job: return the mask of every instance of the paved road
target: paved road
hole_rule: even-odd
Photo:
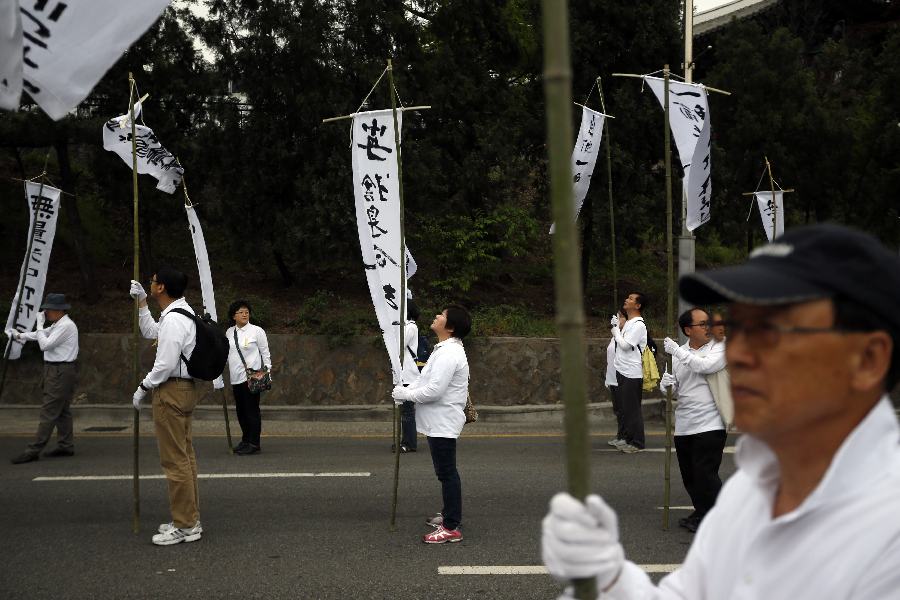
[[[79,436],[76,457],[12,466],[4,457],[15,455],[27,441],[21,436],[1,435],[0,444],[0,527],[5,539],[0,546],[0,598],[411,598],[555,598],[561,587],[547,575],[439,575],[439,566],[540,566],[540,521],[552,494],[563,487],[563,439],[557,435],[463,437],[459,445],[459,461],[464,493],[463,543],[433,546],[418,541],[428,529],[422,519],[440,508],[440,494],[427,451],[402,456],[397,532],[388,531],[393,466],[388,437],[351,437],[264,437],[264,453],[247,458],[226,454],[221,437],[199,437],[196,441],[201,474],[370,472],[366,477],[215,478],[200,480],[204,536],[199,542],[168,547],[153,547],[149,537],[158,524],[168,520],[163,479],[142,480],[141,534],[131,533],[132,486],[131,480],[33,480],[37,477],[131,475],[131,439],[126,435]],[[660,530],[664,454],[654,451],[630,456],[607,450],[604,437],[595,437],[592,463],[594,486],[619,511],[623,541],[628,557],[640,564],[679,564],[693,537],[673,522],[686,511],[673,511],[672,529]],[[142,474],[160,474],[154,438],[141,439]],[[672,505],[688,505],[673,457]],[[726,455],[722,475],[733,473],[732,455]],[[650,447],[661,447],[662,436],[650,437]]]

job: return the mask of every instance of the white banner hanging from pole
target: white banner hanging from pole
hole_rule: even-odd
[[[149,174],[158,180],[157,189],[170,194],[174,193],[181,181],[184,170],[175,157],[162,146],[150,127],[136,124],[135,132],[136,136],[137,165],[139,174]],[[133,163],[132,152],[130,115],[126,114],[107,121],[103,127],[103,149],[116,153],[131,169]],[[134,109],[136,121],[141,111],[141,103],[137,102]]]
[[[6,80],[6,89],[0,83],[0,107],[14,109],[18,107],[20,94],[23,88],[52,119],[59,120],[84,99],[107,71],[136,40],[155,22],[170,0],[92,0],[88,2],[74,2],[59,0],[39,0],[27,2],[16,0],[2,0],[0,10],[0,82]]]
[[[683,186],[687,199],[686,227],[690,232],[710,220],[711,180],[711,124],[706,89],[702,84],[690,84],[669,80],[669,123],[675,140],[684,173]],[[656,77],[643,77],[664,108],[664,80]]]
[[[218,322],[214,291],[207,250],[202,228],[193,206],[184,205],[187,217],[198,268],[203,306],[201,313],[208,313],[213,320]],[[218,389],[224,388],[224,382],[221,375],[213,381],[213,388]]]
[[[574,218],[577,219],[589,188],[601,141],[605,115],[582,106],[582,119],[572,156]],[[551,227],[549,233],[554,235],[555,229],[555,222]]]
[[[25,192],[30,218],[29,230],[31,250],[23,261],[17,287],[12,302],[5,329],[14,329],[20,332],[30,332],[34,327],[43,297],[48,268],[57,224],[61,192],[58,188],[29,181],[25,185]],[[11,345],[9,358],[14,360],[20,357],[24,343],[8,340]],[[19,304],[19,289],[22,289],[22,298]],[[30,243],[26,239],[26,250]],[[17,314],[16,309],[18,304],[19,309]]]
[[[774,237],[780,237],[784,232],[784,216],[783,191],[774,191],[774,203],[772,191],[761,191],[754,194],[756,199],[763,227],[766,233],[769,242],[773,241],[773,229],[774,231]]]
[[[400,314],[401,292],[401,259],[408,254],[400,249],[400,213],[398,159],[395,155],[395,140],[392,110],[382,110],[354,114],[351,147],[354,191],[357,225],[363,260],[370,292],[389,358],[395,386],[400,382],[400,349],[399,328],[404,321]],[[398,127],[402,127],[402,112],[397,112]]]

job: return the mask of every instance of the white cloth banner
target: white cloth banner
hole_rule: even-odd
[[[25,187],[26,199],[30,215],[29,234],[31,238],[31,251],[24,259],[20,272],[20,276],[8,317],[5,330],[15,329],[20,332],[29,332],[34,328],[43,298],[46,279],[55,234],[60,203],[61,190],[34,182],[26,182]],[[24,344],[10,340],[7,344],[11,344],[9,358],[14,360],[19,358]],[[22,302],[18,302],[20,287],[22,291]],[[29,244],[26,239],[26,253]],[[19,303],[18,314],[15,310]]]
[[[774,191],[774,204],[772,191],[764,191],[762,192],[755,192],[755,196],[761,218],[762,224],[767,236],[769,242],[773,241],[773,228],[775,231],[774,237],[780,237],[784,232],[784,216],[783,191]]]
[[[572,156],[574,218],[577,219],[589,188],[601,141],[605,115],[582,106],[582,119]],[[551,227],[549,233],[553,234],[555,230],[555,222]]]
[[[690,84],[669,80],[669,120],[684,172],[683,186],[687,199],[686,228],[691,231],[710,220],[711,180],[711,124],[706,89],[700,84]],[[656,77],[643,77],[663,107],[665,106],[664,91],[664,80]]]
[[[107,71],[136,40],[155,22],[170,0],[92,0],[88,2],[75,2],[59,0],[36,0],[22,3],[18,0],[0,0],[0,82],[6,81],[6,85],[0,84],[0,107],[10,109],[18,108],[20,94],[23,88],[53,120],[59,120],[84,99]]]
[[[170,194],[174,193],[181,181],[184,170],[175,157],[167,149],[163,147],[151,129],[143,125],[135,125],[138,174],[151,174],[158,182],[157,189]],[[116,153],[131,169],[133,163],[132,152],[130,115],[126,114],[107,121],[103,127],[103,149]],[[136,121],[141,110],[141,103],[137,102],[134,109]]]
[[[395,386],[400,382],[400,332],[406,320],[400,316],[401,290],[401,257],[409,256],[400,246],[400,213],[398,163],[395,146],[394,124],[391,110],[357,113],[354,117],[351,147],[354,191],[357,225],[363,261],[370,292],[389,358]],[[398,111],[398,126],[402,126],[402,113]]]
[[[185,206],[192,241],[197,263],[201,289],[203,307],[201,313],[208,313],[214,321],[218,321],[213,284],[205,240],[201,226],[193,206]],[[215,389],[224,389],[224,382],[221,375],[212,382]]]

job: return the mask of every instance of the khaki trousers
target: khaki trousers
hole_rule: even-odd
[[[192,440],[192,414],[199,397],[193,381],[172,379],[165,382],[153,391],[152,400],[153,417],[162,468],[167,480],[170,509],[174,527],[187,528],[194,526],[199,519],[199,492],[197,482],[197,465]]]
[[[57,430],[57,438],[58,448],[65,450],[73,450],[73,420],[70,406],[74,393],[77,381],[77,363],[45,363],[43,371],[43,396],[39,424],[35,440],[28,447],[29,452],[36,454],[45,447],[51,438],[54,428]]]

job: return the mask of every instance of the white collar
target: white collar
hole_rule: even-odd
[[[435,345],[435,349],[445,345],[454,343],[463,346],[463,341],[458,338],[452,336],[446,340]]]
[[[168,314],[172,309],[177,308],[182,308],[189,307],[186,301],[183,296],[175,300],[171,303],[163,310],[161,311],[160,318],[161,318]]]

